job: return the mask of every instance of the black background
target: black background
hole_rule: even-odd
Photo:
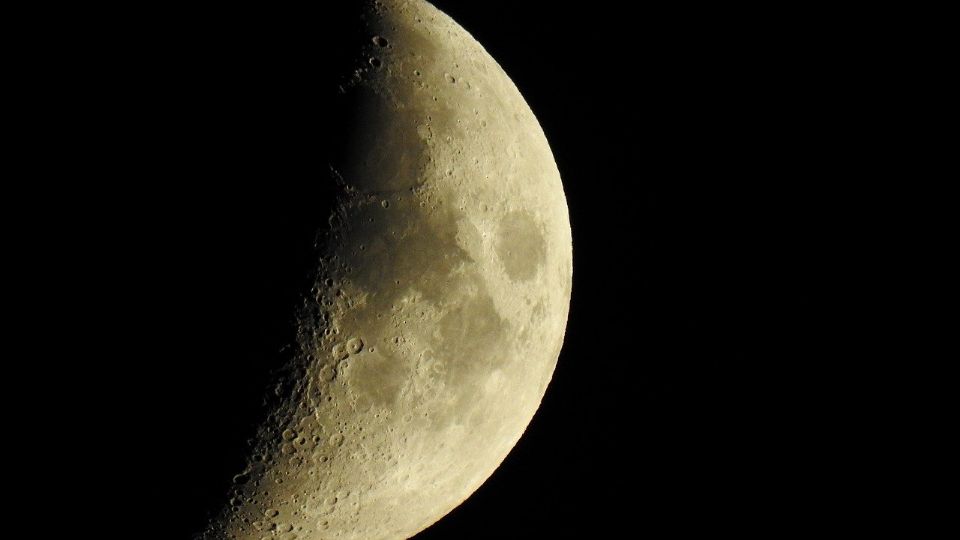
[[[811,424],[822,406],[821,358],[831,310],[818,297],[818,278],[831,270],[831,259],[821,248],[836,176],[832,157],[843,151],[844,59],[837,55],[831,13],[716,7],[640,7],[627,2],[438,1],[434,3],[472,33],[512,77],[543,126],[563,178],[573,231],[574,287],[565,345],[544,402],[523,438],[494,475],[467,501],[417,538],[614,538],[651,535],[796,531],[837,510],[832,497],[812,495],[830,439]],[[85,37],[88,46],[65,52],[63,84],[73,88],[63,113],[72,137],[88,141],[70,162],[95,179],[82,189],[105,209],[84,216],[86,247],[75,258],[76,272],[89,274],[90,304],[112,313],[104,328],[103,349],[123,363],[103,362],[103,377],[124,376],[102,410],[116,445],[102,462],[129,481],[114,509],[149,527],[137,535],[182,539],[199,527],[242,462],[264,387],[293,336],[292,315],[317,260],[311,245],[333,201],[323,165],[341,138],[330,98],[336,77],[358,42],[347,1],[300,12],[234,6],[205,10],[168,7],[122,14],[123,23]]]

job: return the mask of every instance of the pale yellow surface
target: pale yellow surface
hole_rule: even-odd
[[[449,18],[421,0],[383,0],[367,19],[370,39],[343,94],[361,104],[349,155],[337,171],[343,182],[342,204],[331,222],[331,233],[317,285],[300,316],[299,356],[289,396],[262,429],[249,467],[240,478],[232,506],[211,524],[205,539],[402,539],[415,535],[462,502],[491,475],[520,437],[538,407],[553,372],[563,339],[571,288],[571,240],[567,209],[558,171],[540,125],[507,75],[473,38]]]

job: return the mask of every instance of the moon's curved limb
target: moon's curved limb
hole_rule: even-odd
[[[231,502],[201,537],[212,539],[389,539],[410,537],[450,512],[486,480],[516,443],[538,407],[553,372],[562,343],[570,297],[572,262],[568,213],[558,170],[540,125],[507,75],[470,35],[449,18],[422,0],[370,1],[364,21],[368,37],[357,58],[357,71],[343,85],[342,98],[356,113],[349,152],[334,166],[344,191],[325,243],[318,279],[299,316],[298,354],[280,405],[261,428],[249,466],[238,475]]]

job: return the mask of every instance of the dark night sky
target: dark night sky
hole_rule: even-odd
[[[480,491],[417,539],[526,538],[610,538],[689,533],[795,530],[827,510],[807,493],[826,441],[809,435],[810,412],[820,407],[817,389],[800,387],[816,373],[829,308],[818,297],[816,283],[832,264],[818,244],[826,229],[823,202],[832,198],[830,156],[842,150],[842,123],[830,122],[842,74],[825,44],[831,29],[814,14],[784,9],[740,11],[718,6],[637,7],[635,2],[434,1],[475,36],[512,77],[542,124],[557,160],[569,204],[574,242],[574,292],[564,349],[541,408],[518,445]],[[330,195],[318,181],[325,151],[336,138],[324,108],[330,72],[345,44],[339,10],[322,7],[306,13],[233,7],[203,13],[172,8],[134,19],[87,55],[98,60],[83,69],[92,104],[76,114],[109,130],[107,160],[80,154],[77,160],[110,164],[104,176],[129,180],[109,216],[88,216],[94,231],[109,239],[98,248],[124,262],[95,272],[99,280],[130,293],[116,313],[114,348],[131,358],[125,393],[125,442],[153,456],[114,463],[133,477],[122,510],[166,539],[184,537],[242,461],[244,432],[267,373],[290,338],[292,311],[314,257],[308,246],[327,215],[314,202]]]

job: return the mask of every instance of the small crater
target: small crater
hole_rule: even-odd
[[[382,61],[379,59],[375,57],[371,57],[369,60],[370,65],[375,68],[380,68],[382,65]]]
[[[456,84],[456,78],[452,75],[448,73],[445,73],[444,78],[445,76],[446,81],[451,84]]]
[[[335,377],[335,371],[332,366],[327,365],[320,369],[319,375],[320,379],[325,382],[331,382]]]
[[[372,38],[372,42],[376,45],[382,48],[384,48],[388,46],[389,45],[389,41],[383,37],[378,35]]]
[[[355,354],[359,353],[363,350],[364,344],[363,340],[358,337],[350,339],[347,343],[347,351],[351,354]]]

